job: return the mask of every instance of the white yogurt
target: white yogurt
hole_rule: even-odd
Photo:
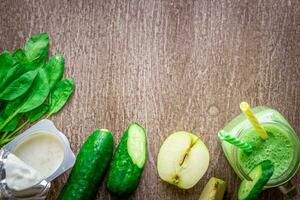
[[[18,191],[26,189],[31,187],[37,184],[42,181],[42,177],[39,172],[34,169],[25,163],[13,154],[9,154],[6,161],[5,165],[6,179],[7,186],[12,189]]]
[[[28,165],[29,165],[33,168],[40,173],[43,178],[47,178],[53,174],[56,171],[63,161],[64,157],[64,149],[61,143],[57,138],[50,134],[45,132],[38,132],[28,137],[23,141],[16,146],[13,150],[14,154]]]

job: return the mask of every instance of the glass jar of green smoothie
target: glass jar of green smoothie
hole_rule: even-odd
[[[287,120],[276,110],[261,106],[253,109],[254,114],[268,134],[269,137],[266,141],[261,139],[249,121],[244,115],[243,113],[232,120],[224,129],[227,132],[231,135],[240,139],[252,145],[254,151],[250,154],[246,153],[229,143],[222,141],[222,147],[226,157],[232,167],[238,176],[242,179],[252,180],[247,175],[254,166],[264,160],[269,160],[273,162],[274,166],[274,172],[272,176],[265,187],[267,188],[280,186],[281,191],[288,194],[295,193],[291,184],[285,184],[295,175],[300,165],[300,143],[299,138]],[[284,187],[285,185],[289,185],[289,188]]]

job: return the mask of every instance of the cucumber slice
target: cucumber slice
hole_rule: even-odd
[[[134,164],[136,164],[139,168],[143,168],[144,165],[146,160],[146,137],[144,129],[139,125],[135,123],[134,123],[129,127],[128,134],[127,146],[128,148],[128,153],[132,160]]]
[[[241,182],[238,193],[238,199],[241,200],[252,200],[256,199],[266,184],[273,174],[274,170],[274,166],[272,162],[269,160],[264,160],[252,169],[248,175],[252,180],[253,181],[249,181],[245,179]]]

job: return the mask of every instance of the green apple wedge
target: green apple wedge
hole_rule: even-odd
[[[207,170],[209,165],[209,152],[206,146],[199,137],[191,133],[183,131],[179,131],[172,134],[165,140],[160,149],[158,156],[157,165],[158,173],[161,179],[182,189],[187,189],[191,188],[200,180]]]
[[[212,176],[204,188],[200,196],[199,200],[222,200],[226,189],[226,184],[223,180],[213,177]]]

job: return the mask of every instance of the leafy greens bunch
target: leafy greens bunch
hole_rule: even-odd
[[[36,35],[35,35],[26,41],[23,49],[20,48],[15,50],[12,54],[7,51],[2,52],[0,55],[0,147],[14,138],[17,133],[29,124],[35,122],[44,116],[47,118],[61,110],[68,100],[74,90],[74,83],[72,79],[68,78],[63,79],[64,69],[64,57],[59,53],[48,59],[49,49],[49,37],[47,33],[41,33]]]

